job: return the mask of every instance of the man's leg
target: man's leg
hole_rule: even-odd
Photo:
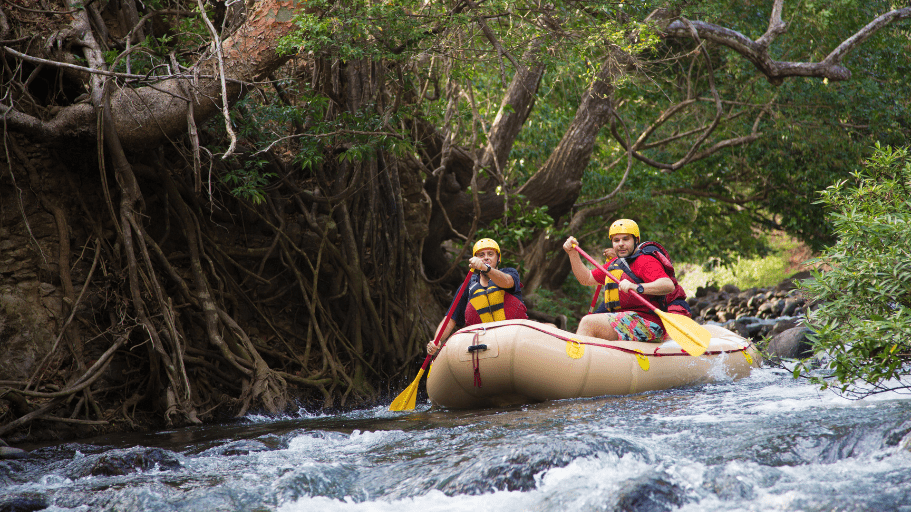
[[[601,313],[597,314],[591,314],[584,316],[581,320],[576,333],[580,335],[596,337],[611,341],[616,341],[620,338],[617,333],[611,325],[613,314],[609,313]]]

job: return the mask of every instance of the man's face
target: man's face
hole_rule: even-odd
[[[613,247],[617,253],[617,256],[623,258],[630,256],[635,251],[635,237],[629,234],[616,234],[611,239]]]
[[[497,268],[498,260],[498,254],[495,250],[491,249],[484,249],[476,253],[476,257],[482,259],[485,263],[489,265],[493,268]]]

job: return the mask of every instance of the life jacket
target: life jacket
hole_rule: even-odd
[[[666,250],[657,242],[647,241],[640,244],[632,255],[626,258],[628,264],[624,264],[623,260],[615,258],[606,269],[621,281],[624,277],[638,284],[642,284],[643,280],[632,271],[629,265],[637,258],[643,255],[651,256],[657,259],[675,286],[674,290],[665,296],[644,296],[651,302],[656,302],[659,309],[666,312],[692,317],[691,311],[686,299],[686,293],[676,279],[672,261]],[[610,279],[604,286],[604,306],[609,311],[616,311],[620,309],[619,294],[619,285]]]
[[[498,286],[491,279],[487,287],[483,286],[479,280],[472,281],[468,289],[468,305],[465,312],[465,319],[466,325],[471,325],[504,320],[527,319],[527,308],[521,300]]]

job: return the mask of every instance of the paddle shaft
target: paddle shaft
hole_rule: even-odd
[[[433,341],[434,345],[438,345],[443,333],[446,329],[446,326],[451,318],[456,307],[472,276],[473,270],[469,270],[454,300],[449,309],[447,314],[438,331],[434,340]],[[426,369],[435,356],[428,354],[421,368],[422,371]]]
[[[593,295],[589,310],[589,314],[593,313],[598,300],[599,295],[602,287],[603,286],[599,284],[596,289]]]
[[[603,286],[599,283],[593,295],[593,296],[588,313],[590,314],[594,312],[602,287]]]
[[[575,248],[583,257],[598,268],[619,285],[620,281],[619,279],[609,272],[603,266],[599,264],[577,245]],[[648,308],[653,311],[658,309],[635,291],[629,291],[633,296]]]

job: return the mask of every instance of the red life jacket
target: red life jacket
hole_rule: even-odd
[[[666,250],[657,242],[647,241],[641,243],[633,254],[626,258],[630,264],[637,258],[644,255],[656,258],[662,266],[665,272],[672,281],[675,287],[673,291],[664,296],[645,296],[650,302],[654,302],[659,309],[666,312],[692,317],[691,311],[686,299],[686,293],[676,279],[672,261]],[[620,270],[638,284],[644,282],[629,267],[629,265],[624,265],[620,259],[614,259],[606,270],[611,271]],[[619,309],[619,302],[606,302],[605,306],[610,312]],[[605,292],[605,298],[608,298],[608,288],[614,289],[618,287],[614,282],[607,282]]]

